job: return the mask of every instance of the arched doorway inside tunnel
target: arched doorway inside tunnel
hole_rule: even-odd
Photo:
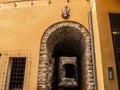
[[[60,22],[53,25],[48,28],[44,34],[42,38],[40,50],[40,59],[38,75],[38,90],[87,90],[91,90],[91,88],[95,89],[94,88],[93,82],[94,84],[93,75],[93,70],[92,66],[91,53],[90,38],[89,33],[84,26],[76,22],[68,21],[64,22]]]

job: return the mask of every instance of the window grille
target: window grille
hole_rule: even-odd
[[[10,81],[9,86],[9,90],[13,90],[17,89],[22,90],[23,89],[24,79],[25,69],[26,61],[26,57],[10,57],[10,63],[8,63],[12,65],[10,65],[11,67],[10,66],[11,70]]]
[[[30,78],[31,74],[30,76],[31,62],[31,54],[29,50],[23,50],[21,51],[6,51],[2,53],[1,59],[0,63],[1,61],[0,76],[0,90],[29,90],[30,86],[29,87]]]

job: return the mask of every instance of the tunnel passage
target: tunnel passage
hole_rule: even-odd
[[[66,21],[68,22],[60,22],[53,25],[48,28],[44,34],[42,38],[40,50],[40,59],[38,75],[38,90],[94,90],[94,87],[93,72],[91,56],[91,50],[89,33],[88,32],[81,24],[74,22]]]

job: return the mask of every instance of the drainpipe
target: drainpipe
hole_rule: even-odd
[[[89,24],[90,34],[91,42],[92,56],[93,68],[94,80],[95,90],[98,90],[97,82],[96,69],[96,64],[95,53],[94,40],[93,28],[92,17],[92,11],[90,9],[88,13],[89,20]]]

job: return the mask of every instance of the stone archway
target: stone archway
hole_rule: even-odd
[[[79,90],[79,88],[82,88],[82,90],[94,90],[93,68],[91,51],[90,38],[89,32],[88,31],[85,27],[80,24],[76,22],[70,21],[62,21],[64,22],[60,22],[56,23],[48,28],[44,34],[41,41],[40,52],[40,57],[38,73],[38,87],[37,85],[38,90],[52,90],[52,84],[54,84],[55,83],[51,80],[55,77],[51,77],[53,76],[53,72],[55,68],[54,67],[54,63],[57,62],[54,57],[55,57],[59,55],[59,57],[62,53],[63,57],[65,55],[72,55],[77,57],[78,68],[81,68],[79,69],[78,69],[78,73],[80,73],[78,76],[78,85],[80,85],[78,89],[74,89],[77,90]]]

